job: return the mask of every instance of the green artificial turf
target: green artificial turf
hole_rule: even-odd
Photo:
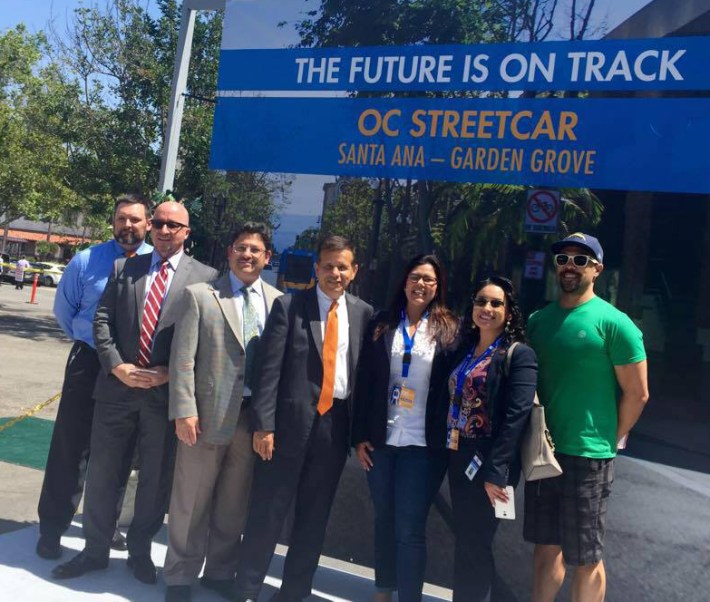
[[[42,470],[45,466],[50,444],[54,421],[39,418],[29,417],[0,432],[0,461]],[[0,428],[13,418],[0,418]]]

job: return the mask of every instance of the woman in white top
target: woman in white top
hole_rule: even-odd
[[[447,463],[444,437],[436,426],[446,408],[436,407],[437,398],[451,368],[449,351],[453,347],[457,330],[457,319],[445,306],[446,278],[441,264],[435,255],[418,255],[409,262],[394,300],[387,310],[375,316],[363,343],[354,398],[353,441],[360,464],[366,471],[375,511],[375,602],[391,602],[393,591],[398,591],[398,602],[417,602],[421,600],[426,558],[425,526],[430,506],[443,478]]]

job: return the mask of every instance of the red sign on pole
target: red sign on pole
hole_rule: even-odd
[[[560,192],[556,190],[542,189],[533,189],[528,192],[526,205],[525,224],[525,231],[532,233],[555,233],[557,230],[557,223],[560,206]]]

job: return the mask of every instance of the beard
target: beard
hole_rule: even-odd
[[[582,278],[573,272],[574,278],[570,279],[565,279],[564,277],[566,273],[562,273],[558,278],[558,282],[559,286],[563,292],[568,293],[573,293],[578,292],[581,288],[582,282]]]
[[[144,238],[139,236],[136,232],[129,230],[122,230],[114,233],[114,238],[121,246],[131,248],[135,248],[139,246],[143,242]]]

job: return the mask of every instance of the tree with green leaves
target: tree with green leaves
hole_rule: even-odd
[[[204,196],[184,201],[191,217],[191,230],[190,243],[196,257],[219,268],[226,264],[226,249],[231,244],[235,225],[247,221],[256,221],[273,224],[278,213],[286,204],[291,182],[286,175],[275,176],[254,172],[232,172],[225,174],[218,172],[210,172],[205,180]]]
[[[58,220],[75,205],[75,198],[67,182],[68,162],[65,145],[55,126],[62,120],[63,110],[73,91],[62,79],[54,63],[41,61],[47,50],[46,39],[42,34],[30,35],[24,26],[20,25],[0,35],[0,228],[22,216],[34,219]]]
[[[157,188],[161,152],[167,120],[172,75],[181,15],[180,4],[175,0],[157,0],[156,10],[149,10],[142,0],[110,0],[105,4],[92,3],[76,9],[66,32],[54,32],[53,38],[57,54],[80,91],[80,106],[73,129],[67,132],[70,171],[69,182],[81,197],[90,214],[107,214],[113,198],[124,191],[138,191],[149,194]],[[288,178],[257,174],[225,174],[209,172],[208,166],[223,15],[219,12],[202,13],[196,18],[175,183],[176,196],[187,201],[191,209],[194,252],[203,259],[219,261],[224,239],[240,219],[262,219],[269,222],[286,201],[289,187]]]

